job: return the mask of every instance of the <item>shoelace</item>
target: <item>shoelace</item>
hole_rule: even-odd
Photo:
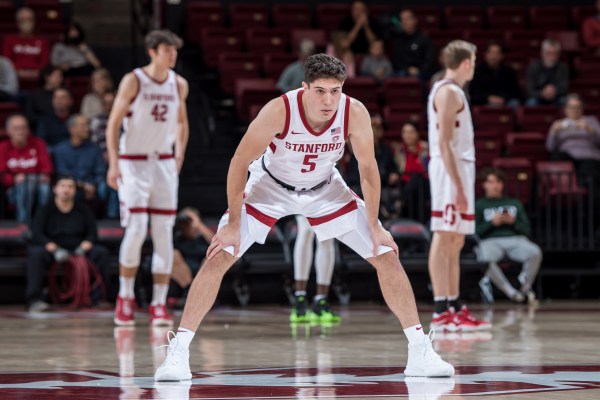
[[[441,357],[434,351],[432,344],[435,337],[435,331],[434,329],[430,329],[430,330],[426,338],[427,338],[424,346],[424,350],[423,354],[424,358],[432,357],[437,359]]]
[[[131,315],[133,313],[133,309],[131,304],[131,300],[127,299],[123,299],[122,301],[123,309],[122,307],[123,314],[127,315]]]
[[[162,348],[167,347],[168,354],[163,363],[162,366],[173,365],[178,365],[177,358],[175,357],[169,357],[174,353],[175,349],[175,346],[171,347],[171,342],[175,339],[176,335],[174,331],[168,331],[167,336],[168,344],[166,345],[162,345],[155,348],[157,350]]]

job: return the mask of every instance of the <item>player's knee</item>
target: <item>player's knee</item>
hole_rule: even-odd
[[[150,220],[151,224],[151,233],[154,249],[152,261],[152,274],[170,274],[172,270],[173,260],[173,252],[172,233],[174,222],[174,216],[166,215],[152,215]]]
[[[147,234],[148,218],[147,214],[143,213],[135,213],[131,215],[121,244],[120,251],[119,261],[122,266],[135,268],[139,266],[141,255],[141,248],[145,239]]]
[[[225,251],[221,251],[211,259],[205,259],[205,260],[201,267],[200,272],[205,273],[211,274],[224,275],[234,264],[238,260],[229,253]]]

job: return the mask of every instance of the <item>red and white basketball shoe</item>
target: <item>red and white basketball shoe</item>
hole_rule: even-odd
[[[474,317],[469,311],[466,305],[463,305],[460,311],[456,315],[458,322],[459,331],[464,332],[480,331],[485,330],[490,330],[492,326],[489,322],[483,320],[479,320]]]
[[[172,326],[173,322],[172,318],[169,313],[166,305],[150,305],[149,311],[150,313],[150,320],[151,326]]]
[[[460,330],[459,325],[459,321],[456,313],[454,308],[450,308],[442,313],[438,314],[434,314],[433,318],[430,324],[430,329],[440,332],[456,332]]]
[[[133,298],[125,299],[118,295],[117,300],[116,308],[115,310],[114,323],[119,326],[131,326],[135,325],[134,316],[135,299]]]

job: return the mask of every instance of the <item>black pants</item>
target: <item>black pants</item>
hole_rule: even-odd
[[[419,221],[424,223],[429,217],[429,212],[430,188],[428,179],[423,174],[414,174],[408,182],[404,182],[401,186],[402,200],[404,204],[403,213],[404,217]]]
[[[46,272],[50,267],[54,261],[53,255],[42,246],[30,246],[28,250],[27,275],[26,300],[29,305],[36,301],[42,300],[42,292],[45,284]],[[95,245],[92,249],[86,253],[86,257],[96,265],[106,285],[108,285],[108,272],[109,254],[107,249],[100,245]]]
[[[583,180],[592,179],[600,177],[600,161],[591,159],[573,159],[569,154],[561,152],[553,152],[550,158],[555,161],[573,161],[578,177]]]

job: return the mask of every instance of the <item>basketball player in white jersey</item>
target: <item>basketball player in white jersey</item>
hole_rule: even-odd
[[[472,79],[474,73],[476,48],[473,44],[458,40],[450,43],[443,49],[443,60],[446,70],[444,78],[433,85],[428,100],[428,111],[430,154],[429,170],[432,204],[431,230],[434,232],[429,257],[429,270],[433,288],[435,307],[431,328],[456,332],[490,329],[489,323],[475,319],[459,299],[460,253],[464,243],[465,235],[475,233],[474,216],[475,154],[474,141],[474,131],[468,103],[462,88],[464,84]]]
[[[369,113],[359,101],[342,94],[342,86],[346,76],[344,64],[336,58],[321,54],[307,57],[303,86],[269,102],[250,125],[231,161],[227,183],[228,211],[221,220],[218,231],[208,249],[206,262],[193,282],[176,337],[170,340],[167,358],[155,374],[155,380],[160,381],[192,379],[189,364],[189,345],[200,323],[215,301],[224,274],[254,242],[263,243],[273,224],[281,217],[294,214],[305,215],[320,241],[336,238],[350,247],[375,267],[384,298],[399,320],[409,341],[406,374],[417,376],[452,376],[455,369],[436,354],[420,323],[411,286],[398,258],[398,248],[391,236],[378,221],[380,179],[374,153],[373,135]],[[349,138],[359,165],[364,201],[351,192],[334,165],[343,156],[344,142]]]
[[[106,134],[109,163],[107,178],[109,186],[118,190],[121,207],[121,223],[125,230],[119,253],[120,275],[120,288],[114,318],[115,324],[121,326],[134,326],[134,284],[141,257],[141,249],[147,235],[148,224],[150,220],[153,246],[152,268],[153,282],[153,291],[150,309],[150,321],[153,326],[169,325],[173,323],[165,305],[173,258],[172,232],[177,208],[178,175],[182,165],[188,138],[188,126],[185,102],[188,92],[188,82],[171,70],[175,65],[178,50],[182,44],[181,39],[167,30],[151,31],[144,40],[151,59],[151,63],[125,75],[121,82],[108,123]],[[118,140],[122,122],[124,132]]]
[[[305,216],[296,215],[297,231],[293,257],[294,261],[295,301],[290,317],[290,323],[316,322],[325,323],[335,323],[341,321],[341,317],[336,313],[332,311],[328,298],[329,290],[334,269],[335,259],[334,238],[322,241],[317,241],[315,256],[314,260],[317,284],[316,293],[310,310],[306,291],[311,268],[313,263],[313,247],[315,234]]]

